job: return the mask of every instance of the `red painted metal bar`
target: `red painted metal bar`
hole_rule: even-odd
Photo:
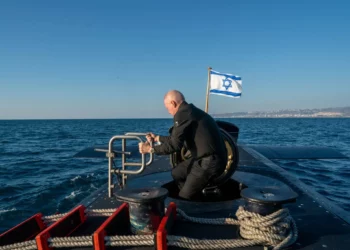
[[[117,233],[126,228],[130,228],[129,221],[129,207],[127,203],[123,203],[94,233],[93,235],[94,247],[95,250],[104,250],[106,249],[105,242],[105,237]]]
[[[0,246],[17,243],[22,242],[29,240],[31,240],[39,233],[47,227],[47,225],[43,222],[41,213],[38,213],[5,232],[0,235]]]
[[[157,250],[167,250],[167,234],[171,232],[171,229],[176,219],[176,204],[172,202],[168,205],[167,211],[160,224],[158,228],[156,237],[157,245]]]
[[[54,223],[39,234],[35,237],[38,249],[39,250],[53,250],[49,246],[48,239],[51,237],[64,237],[68,236],[72,233],[81,225],[86,221],[85,208],[82,204],[70,211],[67,215],[66,215]]]

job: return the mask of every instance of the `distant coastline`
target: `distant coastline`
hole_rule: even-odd
[[[221,113],[211,113],[209,114],[215,118],[350,118],[350,106],[348,107],[333,108],[315,109],[281,110],[273,111],[263,111],[243,112]],[[133,120],[138,119],[144,120],[162,119],[171,120],[174,118],[168,117],[119,117],[99,118],[95,118],[91,117],[89,118],[6,118],[0,118],[0,121],[32,121],[39,120],[43,121],[48,120],[56,121],[63,120],[116,120]]]
[[[216,114],[212,114],[213,117],[218,118],[350,118],[350,107],[339,107],[337,108],[311,109],[282,110],[272,111],[265,111],[243,112],[239,112]]]

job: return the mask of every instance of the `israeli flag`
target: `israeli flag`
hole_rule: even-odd
[[[242,82],[241,77],[230,74],[221,73],[211,70],[210,73],[210,94],[214,94],[237,98],[241,97],[242,89]]]

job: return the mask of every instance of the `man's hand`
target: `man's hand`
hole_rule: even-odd
[[[146,136],[147,140],[149,143],[154,142],[158,142],[159,140],[159,136],[157,136],[150,132],[150,134],[149,132]]]
[[[150,142],[141,142],[137,145],[139,145],[139,152],[142,154],[150,153],[151,147],[149,143]]]

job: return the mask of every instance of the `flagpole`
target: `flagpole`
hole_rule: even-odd
[[[210,71],[213,69],[210,67],[208,67],[208,77],[207,88],[206,97],[206,101],[205,112],[208,113],[209,98],[210,82]]]

